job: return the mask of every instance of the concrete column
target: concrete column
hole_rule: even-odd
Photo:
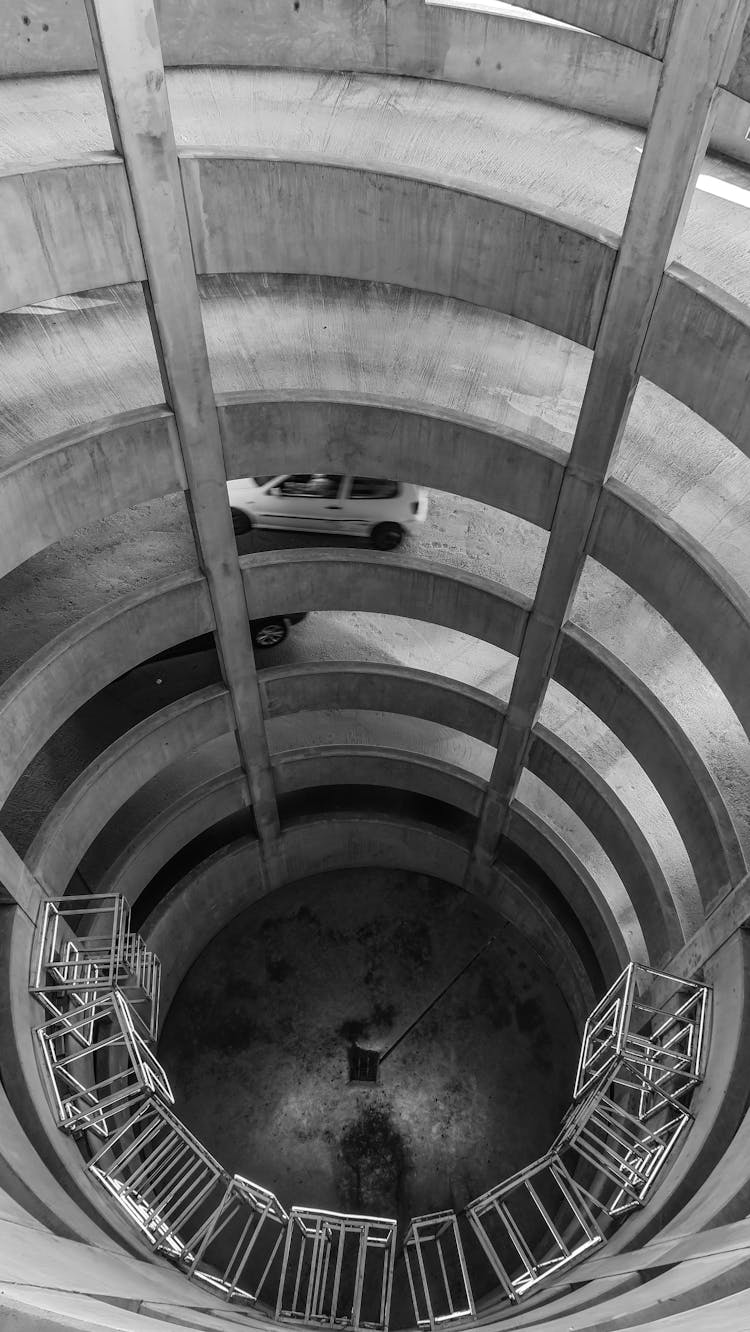
[[[47,900],[47,895],[39,883],[2,833],[0,833],[0,905],[7,904],[18,907],[32,924],[36,922],[42,903]]]
[[[116,149],[125,162],[147,273],[145,291],[167,404],[174,411],[186,479],[187,498],[200,565],[205,573],[214,613],[216,641],[234,716],[239,750],[269,871],[276,865],[279,823],[245,598],[230,515],[217,413],[205,341],[199,296],[166,87],[158,28],[152,0],[127,0],[126,4],[107,0],[85,0]]]
[[[491,779],[480,820],[474,858],[491,859],[506,824],[510,804],[524,766],[534,723],[540,710],[551,674],[560,633],[580,578],[600,496],[622,434],[637,381],[638,362],[663,274],[679,232],[710,133],[717,85],[748,8],[748,0],[677,0],[658,90],[614,270],[595,343],[593,359],[569,459],[561,487],[534,604],[526,628]]]

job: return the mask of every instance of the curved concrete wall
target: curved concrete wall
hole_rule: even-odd
[[[261,872],[257,841],[246,837],[214,853],[189,876],[175,885],[147,920],[143,930],[149,946],[164,957],[162,1024],[179,984],[208,941],[257,898],[268,891]],[[578,1025],[583,1025],[593,989],[577,953],[546,904],[519,889],[502,871],[494,871],[485,884],[483,894],[500,916],[511,921],[531,942],[553,972]],[[339,840],[339,852],[366,866],[370,861],[362,858],[360,838],[352,821],[327,822],[319,824],[309,823],[287,831],[284,839],[293,849],[296,866],[304,878],[316,875],[322,857],[329,863],[325,840]],[[422,857],[420,847],[429,846],[436,837],[445,852],[449,839],[419,825],[406,822],[395,831],[393,821],[370,819],[367,825],[370,837],[375,836],[383,862],[395,868],[407,868]],[[450,873],[454,852],[445,857],[441,878]],[[307,865],[304,869],[305,843],[308,848]],[[349,842],[341,849],[341,838]]]
[[[606,722],[630,749],[665,801],[687,847],[705,906],[712,904],[727,891],[730,884],[741,879],[747,867],[738,837],[714,780],[690,740],[664,706],[624,663],[575,625],[569,624],[562,635],[552,677]]]
[[[123,598],[112,608],[89,615],[44,648],[7,680],[0,692],[0,721],[4,738],[0,785],[4,800],[30,761],[59,726],[105,685],[145,659],[181,641],[211,630],[212,619],[205,582],[199,575],[187,574],[157,582],[149,593]]]
[[[48,166],[22,172],[0,174],[0,307],[1,311],[89,288],[143,280],[146,274],[123,163],[103,154],[93,155],[80,163]]]
[[[251,618],[277,613],[290,614],[304,607],[322,610],[367,610],[373,613],[399,613],[445,626],[484,640],[515,654],[518,650],[528,611],[528,598],[492,581],[437,565],[407,560],[403,555],[383,556],[368,552],[290,549],[267,555],[242,556],[240,560]]]
[[[203,153],[181,157],[181,170],[197,272],[206,274],[250,271],[317,274],[397,284],[489,306],[591,347],[614,264],[614,241],[563,219],[531,212],[517,201],[446,187],[433,180],[313,160],[286,161],[210,155]]]
[[[133,728],[107,749],[70,786],[41,827],[26,856],[27,866],[51,897],[61,896],[92,841],[126,801],[165,767],[232,729],[233,719],[227,691],[221,686],[210,686],[177,701]]]
[[[639,363],[642,374],[695,411],[719,430],[746,454],[750,455],[750,318],[747,305],[679,265],[672,265],[664,277]]]
[[[548,529],[552,521],[564,467],[565,453],[546,442],[510,429],[492,429],[487,423],[458,412],[428,410],[418,403],[362,397],[340,392],[326,397],[316,394],[220,394],[219,413],[227,477],[234,478],[274,470],[294,472],[310,467],[312,458],[320,469],[368,474],[385,466],[389,476],[465,496],[499,508]]]
[[[710,671],[734,709],[746,732],[750,735],[750,701],[747,696],[745,664],[750,657],[750,599],[735,582],[687,533],[623,484],[612,479],[603,494],[589,553],[630,585],[674,627]]]
[[[158,280],[178,250],[193,292],[190,245],[165,247],[140,173],[160,138],[114,136],[127,161],[100,149],[36,168],[20,159],[0,176],[2,310],[114,283],[94,335],[116,339],[99,362],[88,330],[72,363],[51,320],[39,340],[40,383],[93,385],[89,399],[39,417],[35,434],[65,430],[29,449],[13,370],[0,494],[0,573],[12,590],[44,567],[16,568],[87,524],[184,489],[197,519],[196,571],[140,586],[136,594],[93,611],[19,667],[0,689],[3,797],[63,722],[119,674],[159,650],[212,628],[217,571],[240,585],[232,537],[203,548],[206,509],[228,528],[213,401],[215,385],[227,476],[317,467],[399,477],[492,507],[536,526],[529,545],[559,532],[561,483],[587,476],[568,456],[616,253],[611,234],[557,210],[565,195],[557,174],[526,199],[495,191],[477,153],[482,115],[460,180],[455,152],[442,172],[435,146],[420,157],[419,133],[439,134],[439,103],[422,116],[411,102],[397,151],[360,157],[366,134],[342,151],[345,103],[332,142],[305,152],[304,121],[290,145],[265,144],[251,114],[235,142],[230,117],[217,149],[202,133],[161,155],[185,196],[203,300],[186,360],[175,359],[188,306]],[[259,722],[244,748],[289,812],[314,788],[320,813],[274,822],[257,801],[259,843],[248,838],[205,862],[158,907],[150,937],[164,949],[168,994],[210,935],[273,884],[338,867],[379,864],[428,872],[480,894],[543,951],[577,1020],[630,956],[704,970],[715,991],[709,1074],[694,1104],[697,1123],[653,1204],[626,1222],[608,1251],[612,1261],[666,1227],[666,1239],[743,1216],[747,1201],[748,953],[746,852],[730,815],[735,770],[711,773],[702,753],[639,674],[569,621],[556,642],[553,678],[585,706],[546,729],[530,720],[524,762],[531,799],[513,800],[494,860],[474,856],[473,836],[486,786],[487,754],[516,708],[497,697],[510,675],[482,677],[488,692],[413,669],[304,659],[256,673],[249,645],[228,685],[199,690],[129,730],[72,783],[37,833],[24,864],[3,841],[3,1008],[0,1187],[13,1199],[13,1213],[93,1243],[129,1244],[87,1185],[74,1149],[52,1130],[29,1034],[30,892],[11,902],[17,866],[39,893],[61,893],[86,854],[100,884],[135,898],[204,830],[247,811],[259,774],[237,766],[235,690]],[[531,0],[531,8],[598,34],[423,0],[303,0],[283,17],[273,0],[162,0],[158,15],[168,63],[363,71],[374,135],[378,100],[422,79],[475,90],[460,119],[468,123],[482,89],[545,98],[549,129],[565,154],[567,106],[645,126],[650,117],[673,6],[575,0]],[[723,563],[707,522],[698,541],[652,502],[645,466],[632,486],[608,480],[586,551],[649,604],[636,620],[646,633],[662,616],[709,671],[750,734],[746,676],[750,601]],[[339,549],[247,555],[239,561],[250,615],[322,609],[405,616],[458,631],[522,657],[532,602],[491,579],[425,560]],[[673,264],[662,277],[637,370],[749,454],[747,308],[701,275],[695,230],[687,269]],[[663,1318],[743,1286],[740,1260],[717,1249],[699,1270],[682,1261],[646,1281],[649,1256],[550,1294],[544,1314],[583,1327]],[[0,66],[24,73],[91,65],[83,7],[40,3],[0,10]],[[747,162],[747,40],[738,33],[716,94],[713,143]],[[611,736],[640,764],[675,825],[662,840],[637,819]],[[115,289],[145,279],[144,245],[157,298],[152,312],[165,358],[165,401],[82,427],[78,422],[160,397],[140,294]],[[322,742],[304,713],[369,709],[365,743]],[[431,800],[454,831],[385,814],[384,786]],[[693,503],[743,503],[713,484],[707,432]],[[702,898],[697,910],[669,852],[669,837],[683,844]],[[650,469],[676,468],[675,492],[686,494],[679,449],[655,449]],[[441,753],[417,737],[420,722],[458,738]],[[105,1321],[142,1318],[119,1288]],[[180,455],[192,442],[201,483],[191,493]],[[395,748],[391,721],[377,712],[399,715],[416,748]],[[619,179],[606,184],[606,220],[617,216]],[[287,746],[298,722],[294,747],[257,757],[277,732]],[[340,786],[359,793],[348,814],[335,807]],[[744,289],[728,248],[722,279]],[[25,89],[8,85],[9,104],[21,105]],[[686,944],[687,920],[706,923]]]
[[[41,550],[86,525],[125,508],[182,488],[186,482],[178,451],[173,415],[164,407],[124,414],[90,427],[73,429],[24,454],[0,473],[0,504],[5,519],[0,530],[0,577]]]

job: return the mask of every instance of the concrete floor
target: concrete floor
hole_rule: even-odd
[[[402,1223],[411,1216],[445,1208],[460,1209],[472,1198],[542,1154],[550,1145],[570,1098],[578,1048],[573,1022],[551,977],[520,935],[456,889],[420,875],[371,870],[330,873],[287,887],[249,909],[209,944],[182,984],[167,1019],[158,1050],[174,1087],[177,1113],[226,1167],[273,1189],[284,1203],[396,1216]],[[383,1052],[493,934],[496,940],[382,1065],[378,1086],[350,1084],[348,1054],[352,1040]],[[490,1275],[477,1271],[480,1287]]]

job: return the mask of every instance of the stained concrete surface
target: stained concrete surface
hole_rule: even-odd
[[[283,889],[248,909],[210,943],[185,978],[167,1017],[158,1050],[175,1090],[177,1114],[225,1166],[273,1189],[284,1203],[396,1216],[402,1224],[410,1216],[450,1207],[461,1209],[469,1200],[542,1154],[551,1144],[570,1099],[578,1049],[573,1021],[549,973],[518,933],[465,894],[425,876],[393,871],[364,870],[323,874]],[[353,1041],[382,1053],[493,934],[495,941],[382,1064],[378,1085],[349,1083],[349,1055]],[[474,1253],[480,1289],[490,1277]],[[395,1293],[401,1305],[401,1272]]]

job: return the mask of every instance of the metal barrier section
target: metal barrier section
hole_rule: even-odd
[[[275,1313],[276,1317],[311,1324],[373,1329],[377,1332],[385,1332],[388,1326],[394,1267],[397,1221],[388,1218],[348,1215],[293,1206],[288,1222]]]
[[[412,1218],[404,1240],[403,1252],[408,1282],[417,1326],[435,1329],[437,1325],[475,1316],[475,1305],[456,1214],[452,1211],[443,1211]]]
[[[118,990],[97,994],[90,1002],[79,1002],[37,1028],[36,1032],[54,1101],[58,1127],[76,1136],[89,1130],[106,1140],[116,1125],[115,1116],[128,1112],[147,1097],[156,1096],[167,1102],[173,1101],[170,1085],[163,1068],[133,1023],[130,1006]]]
[[[186,1275],[205,1284],[224,1298],[254,1305],[268,1282],[273,1288],[273,1277],[279,1280],[280,1251],[289,1218],[287,1213],[273,1193],[236,1174],[228,1183],[223,1197],[215,1210],[186,1241],[185,1253],[193,1255],[185,1264]]]
[[[148,950],[142,938],[130,929],[130,908],[124,897],[110,894],[97,896],[70,896],[45,903],[38,931],[38,943],[30,990],[51,1014],[59,1017],[73,1007],[88,1004],[95,995],[113,990],[120,990],[130,1002],[133,1017],[141,1023],[147,1036],[155,1037],[157,1032],[160,982],[160,963],[155,954]]]
[[[643,1203],[668,1155],[692,1119],[685,1109],[662,1100],[659,1110],[644,1117],[637,1113],[638,1105],[628,1109],[628,1097],[619,1083],[605,1080],[603,1087],[593,1089],[586,1098],[572,1104],[553,1148],[567,1163],[576,1158],[586,1161],[616,1186],[614,1197],[607,1202],[599,1195],[594,1202],[610,1216],[617,1216]]]
[[[231,1177],[203,1146],[161,1101],[151,1098],[137,1108],[88,1162],[87,1169],[108,1191],[152,1247],[188,1267],[196,1257],[189,1247],[190,1240],[221,1204]]]
[[[618,1079],[638,1093],[640,1104],[639,1115],[662,1107],[666,1101],[683,1098],[702,1078],[709,988],[701,983],[683,980],[632,962],[625,970],[592,1012],[585,1026],[574,1089],[574,1100],[578,1099],[599,1083],[603,1075],[614,1071]],[[651,1003],[639,996],[646,987],[667,993],[660,1003]]]
[[[511,1301],[516,1301],[543,1281],[581,1258],[603,1242],[604,1236],[584,1191],[578,1186],[557,1154],[552,1152],[468,1204],[466,1211],[470,1222],[501,1286]]]
[[[98,1180],[148,1244],[213,1293],[242,1307],[262,1302],[279,1319],[309,1325],[388,1332],[395,1261],[396,1220],[296,1207],[288,1214],[273,1193],[240,1175],[231,1175],[175,1116],[170,1081],[150,1045],[158,1029],[160,962],[131,927],[126,899],[112,895],[68,897],[46,903],[40,916],[30,989],[48,1014],[35,1033],[58,1128],[79,1140],[89,1174]],[[708,986],[630,963],[594,1009],[585,1026],[571,1106],[548,1153],[469,1203],[463,1214],[506,1298],[513,1304],[604,1242],[603,1227],[646,1201],[665,1162],[690,1125],[692,1091],[703,1080],[708,1026]],[[404,1264],[417,1328],[434,1330],[441,1324],[477,1317],[458,1216],[451,1209],[412,1218],[403,1241]]]

